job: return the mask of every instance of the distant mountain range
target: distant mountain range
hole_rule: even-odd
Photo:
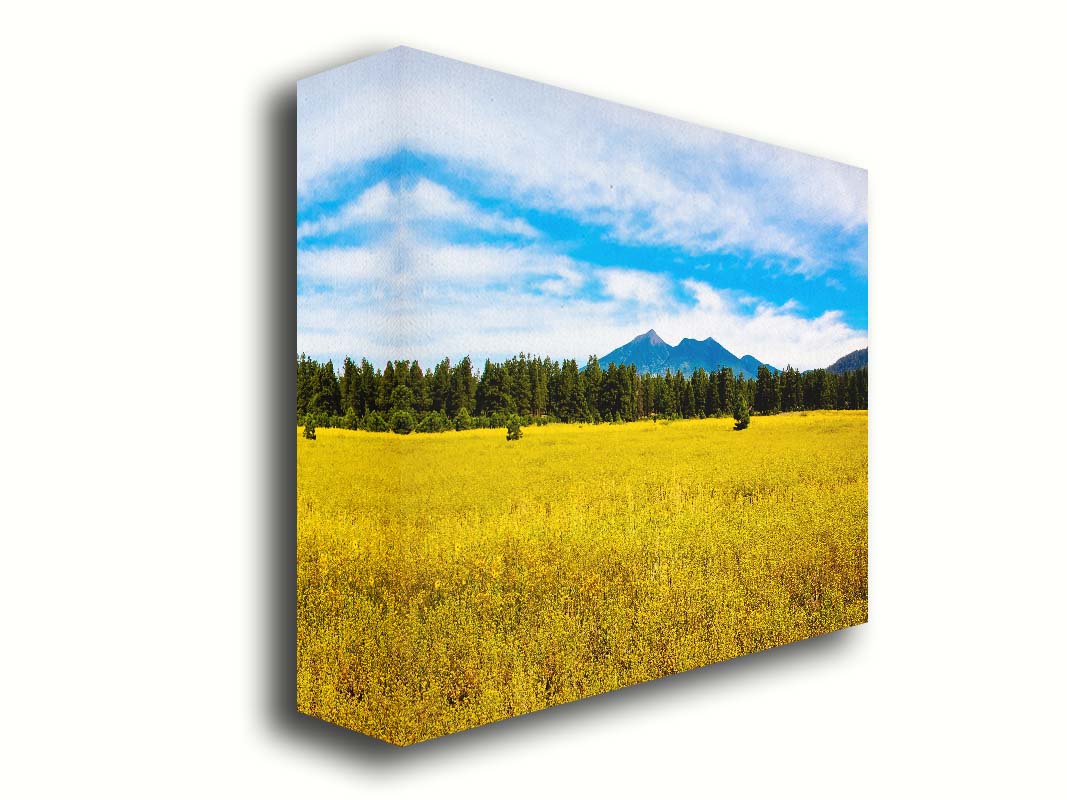
[[[682,339],[675,347],[668,344],[652,329],[598,359],[601,368],[605,370],[612,361],[617,365],[635,365],[639,373],[663,374],[669,369],[690,376],[700,367],[711,373],[723,367],[730,367],[735,375],[742,374],[746,377],[755,378],[760,365],[766,366],[773,374],[781,371],[777,368],[759,360],[752,355],[736,356],[710,337],[702,341],[689,338]],[[827,371],[837,374],[868,367],[868,349],[864,348],[849,353],[827,367]]]
[[[747,377],[756,377],[759,366],[764,365],[773,373],[779,372],[778,368],[760,361],[750,354],[739,358],[710,337],[702,341],[688,338],[682,339],[677,346],[668,345],[654,330],[650,330],[598,359],[600,365],[603,370],[613,361],[616,365],[634,364],[640,373],[664,374],[669,368],[672,373],[680,371],[688,377],[701,366],[710,373],[726,366],[731,368],[735,374],[742,373]]]
[[[827,371],[837,374],[841,374],[845,372],[864,368],[868,366],[868,349],[864,348],[852,352],[844,356],[836,361],[827,368]]]

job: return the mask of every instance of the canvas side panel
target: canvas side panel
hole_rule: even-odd
[[[383,368],[385,357],[396,358],[393,299],[397,294],[397,192],[401,168],[398,102],[400,60],[395,49],[299,81],[297,89],[297,354],[305,354],[324,370],[332,368],[343,386],[347,358],[362,375]],[[384,602],[378,568],[388,560],[373,532],[383,527],[377,521],[388,512],[371,486],[397,473],[393,434],[367,433],[367,414],[373,415],[374,398],[345,396],[339,417],[320,427],[314,440],[297,432],[297,706],[301,712],[380,737],[392,712],[380,689],[385,676],[391,674],[392,643],[367,635]]]

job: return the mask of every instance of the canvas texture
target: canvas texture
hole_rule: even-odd
[[[297,123],[297,706],[302,713],[403,746],[867,622],[868,556],[867,175],[865,170],[405,48],[397,48],[299,81]]]

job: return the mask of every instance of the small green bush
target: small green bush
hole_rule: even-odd
[[[392,413],[389,427],[395,433],[404,435],[409,434],[415,429],[415,422],[410,412],[402,410],[397,410]]]
[[[739,395],[736,401],[733,416],[735,420],[734,430],[739,431],[748,427],[750,420],[750,414],[747,402],[744,397]]]
[[[517,415],[511,415],[507,420],[506,426],[507,430],[506,441],[513,441],[521,439],[523,435],[521,427],[521,421]]]
[[[466,407],[461,407],[455,418],[455,429],[458,431],[470,430],[474,426],[472,418]]]
[[[389,430],[389,426],[381,413],[376,410],[367,414],[361,427],[367,431],[376,432],[385,432]]]
[[[418,433],[437,433],[442,432],[451,428],[451,423],[443,413],[431,411],[422,416],[415,429]]]

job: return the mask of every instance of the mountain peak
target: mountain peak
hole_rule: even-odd
[[[868,348],[863,348],[854,351],[844,356],[836,361],[827,368],[827,371],[837,374],[841,374],[847,371],[868,367]]]
[[[619,364],[634,364],[640,372],[663,374],[667,369],[689,375],[701,367],[710,372],[716,371],[721,367],[729,367],[737,374],[743,373],[748,377],[755,377],[761,362],[750,355],[740,359],[709,336],[703,342],[686,336],[675,346],[668,345],[652,328],[619,348],[598,359],[602,369],[612,362]],[[778,369],[766,364],[775,373]]]
[[[660,337],[654,329],[649,329],[647,332],[636,337],[632,341],[636,342],[641,341],[647,341],[653,345],[665,344],[664,340]]]

